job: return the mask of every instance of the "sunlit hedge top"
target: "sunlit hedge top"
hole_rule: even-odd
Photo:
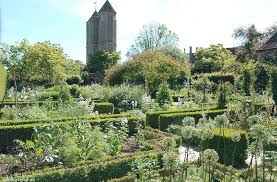
[[[126,82],[132,84],[140,85],[140,84],[144,85],[149,89],[150,93],[156,91],[159,85],[162,81],[166,81],[170,84],[171,88],[175,87],[182,84],[190,75],[190,69],[188,64],[184,64],[177,60],[160,52],[146,52],[136,56],[132,59],[121,65],[117,65],[106,71],[105,81],[111,85],[116,85],[121,84]]]

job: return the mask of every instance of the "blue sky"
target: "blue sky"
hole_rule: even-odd
[[[144,24],[154,22],[165,23],[172,30],[179,35],[180,41],[180,48],[188,50],[188,46],[199,47],[206,47],[213,43],[221,43],[227,47],[238,45],[231,36],[235,28],[246,25],[255,24],[260,31],[277,21],[277,0],[109,0],[117,12],[118,28],[118,51],[122,51],[122,55],[126,54],[127,49],[132,43]],[[31,42],[50,40],[52,42],[61,44],[70,58],[77,59],[85,62],[85,44],[86,40],[85,29],[86,22],[94,11],[94,0],[0,0],[2,12],[2,41],[12,45],[25,37]],[[102,6],[105,0],[97,0],[97,10]]]

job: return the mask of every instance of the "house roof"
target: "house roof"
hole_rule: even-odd
[[[275,34],[262,46],[258,49],[256,50],[259,51],[263,51],[276,49],[277,51],[277,32],[275,32]]]
[[[108,0],[107,0],[100,10],[99,12],[104,11],[110,11],[116,13],[116,12]]]

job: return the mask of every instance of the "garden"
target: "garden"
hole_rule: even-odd
[[[62,48],[58,45],[47,42],[32,44],[25,40],[20,43],[12,46],[6,45],[1,49],[0,84],[0,179],[4,181],[41,181],[45,182],[76,181],[99,181],[120,182],[143,181],[197,181],[201,182],[224,181],[265,181],[272,182],[277,181],[277,120],[276,116],[277,88],[277,66],[262,59],[253,49],[242,49],[238,55],[232,53],[219,44],[204,48],[199,48],[195,54],[196,62],[191,63],[186,55],[179,51],[174,44],[154,47],[138,52],[134,44],[129,51],[129,60],[119,64],[119,54],[99,51],[92,56],[87,66],[78,61],[67,59]],[[166,35],[176,41],[176,37],[162,25]],[[253,43],[252,38],[245,36],[243,45]],[[96,73],[103,76],[95,78]],[[251,28],[239,31],[250,31]]]

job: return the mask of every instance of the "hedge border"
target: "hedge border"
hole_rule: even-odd
[[[159,129],[163,131],[165,131],[168,129],[169,125],[173,124],[180,125],[182,124],[182,120],[186,117],[194,117],[197,123],[199,119],[203,117],[203,115],[206,115],[206,117],[210,117],[213,118],[217,116],[218,115],[222,114],[227,110],[225,109],[222,110],[217,110],[201,111],[191,112],[181,113],[163,114],[159,116]]]
[[[193,108],[195,109],[191,109],[175,110],[162,111],[150,112],[146,113],[146,125],[156,129],[160,128],[159,127],[159,119],[160,115],[165,114],[182,113],[188,112],[192,112],[208,110],[213,110],[216,108],[212,109],[214,108]]]

